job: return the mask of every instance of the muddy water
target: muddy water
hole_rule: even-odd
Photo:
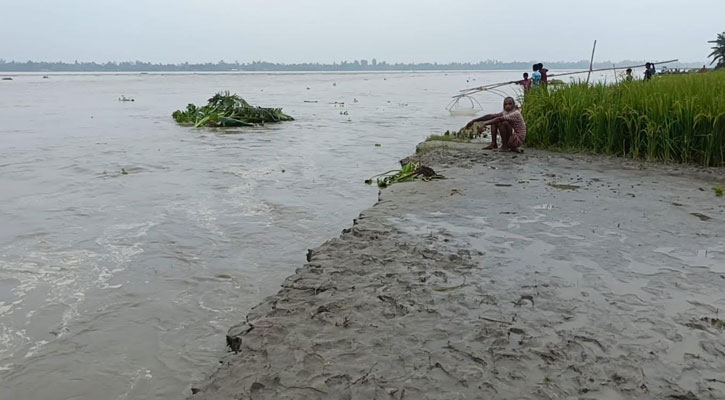
[[[211,371],[222,353],[226,329],[245,315],[250,307],[277,289],[282,280],[303,263],[306,249],[316,246],[350,224],[352,218],[375,201],[377,190],[361,183],[369,176],[389,169],[427,135],[459,127],[469,117],[450,117],[444,109],[449,95],[463,87],[518,78],[517,72],[457,73],[323,74],[116,75],[20,75],[0,86],[0,278],[0,398],[88,398],[127,399],[172,398],[188,394],[189,385]],[[298,119],[294,122],[260,128],[225,131],[196,130],[175,125],[169,113],[191,102],[202,103],[218,89],[238,92],[254,105],[279,106]],[[479,98],[488,110],[496,110],[502,100],[493,94]],[[122,94],[135,102],[118,102]]]

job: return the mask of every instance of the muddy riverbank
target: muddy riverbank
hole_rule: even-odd
[[[229,345],[234,349],[208,381],[195,385],[193,399],[476,399],[725,399],[725,318],[719,310],[725,307],[725,204],[710,188],[725,181],[723,170],[649,164],[610,158],[529,151],[522,155],[486,153],[479,145],[455,145],[448,149],[426,149],[416,157],[449,179],[398,184],[382,191],[378,203],[361,213],[353,226],[309,253],[309,262],[283,282],[281,290],[250,311],[245,322],[230,329]]]

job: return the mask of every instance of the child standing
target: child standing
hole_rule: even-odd
[[[532,81],[529,77],[528,73],[523,73],[523,80],[517,82],[517,84],[522,86],[524,91],[524,94],[527,94],[530,90],[532,85]]]

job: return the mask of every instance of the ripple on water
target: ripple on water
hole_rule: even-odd
[[[353,100],[332,89],[328,74],[223,76],[223,81],[238,87],[265,87],[254,103],[278,104],[300,118],[293,123],[233,132],[176,127],[168,112],[190,102],[203,102],[208,94],[199,94],[219,84],[219,76],[94,76],[63,77],[63,84],[34,91],[28,86],[10,94],[16,104],[35,104],[44,115],[55,115],[29,127],[26,121],[37,113],[11,107],[5,110],[0,181],[15,192],[0,192],[0,199],[10,212],[0,214],[4,242],[0,240],[0,282],[12,292],[3,296],[0,326],[0,347],[0,366],[11,369],[0,378],[9,388],[3,395],[18,398],[116,398],[181,397],[190,381],[200,379],[223,352],[223,332],[260,299],[278,289],[279,281],[300,265],[304,247],[312,247],[338,233],[362,209],[374,203],[376,189],[361,185],[363,179],[384,169],[431,132],[441,132],[465,121],[440,117],[440,95],[458,87],[454,75],[426,75],[427,98],[418,84],[401,75],[384,82],[382,78],[351,74],[344,78],[361,105],[349,108],[354,124],[346,122],[328,102]],[[142,103],[120,105],[115,100],[132,83]],[[197,281],[189,276],[216,276],[219,272],[233,277],[229,280]],[[82,336],[84,351],[72,349],[83,330],[97,333]],[[39,226],[52,234],[21,238]],[[96,370],[92,379],[79,365]],[[303,99],[318,99],[320,104],[304,105]],[[32,360],[22,361],[28,351],[36,353]],[[509,78],[491,73],[495,82]],[[401,115],[398,103],[410,104]],[[49,383],[47,389],[35,387],[40,381]],[[103,348],[109,342],[119,345],[112,349]],[[7,359],[8,350],[19,358]],[[316,87],[312,98],[307,87]],[[390,93],[408,92],[399,98]],[[382,151],[371,144],[383,143]]]

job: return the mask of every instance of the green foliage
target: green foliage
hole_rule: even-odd
[[[449,131],[447,131],[442,135],[431,135],[426,138],[426,141],[460,141],[462,140],[458,139],[453,135],[451,135]]]
[[[444,135],[431,135],[425,139],[428,141],[451,141],[466,142],[478,137],[486,128],[483,123],[477,121],[474,125],[469,128],[462,128],[458,131],[447,131],[442,134]]]
[[[583,151],[656,161],[693,163],[709,166],[725,166],[725,70],[710,73],[662,76],[650,81],[623,82],[617,85],[576,83],[546,90],[533,90],[528,94],[522,111],[528,127],[526,142],[531,147],[558,149],[565,151]]]
[[[267,108],[252,106],[239,96],[226,91],[218,93],[208,100],[207,106],[198,107],[193,104],[189,104],[185,111],[177,110],[172,115],[177,123],[185,125],[217,127],[252,126],[269,122],[290,121],[294,118],[283,113],[281,108]]]
[[[408,162],[403,165],[401,169],[391,170],[374,176],[369,179],[365,180],[365,184],[372,184],[374,178],[376,178],[378,187],[383,188],[395,183],[408,182],[415,180],[418,176],[424,180],[441,179],[444,177],[437,174],[429,167],[423,166],[418,162]]]
[[[718,67],[719,66],[725,65],[725,32],[723,32],[718,34],[716,39],[708,42],[714,44],[711,48],[713,51],[707,56],[713,58],[711,64],[717,63]]]
[[[723,197],[723,191],[725,191],[725,186],[715,186],[711,188],[714,190],[717,197]]]

